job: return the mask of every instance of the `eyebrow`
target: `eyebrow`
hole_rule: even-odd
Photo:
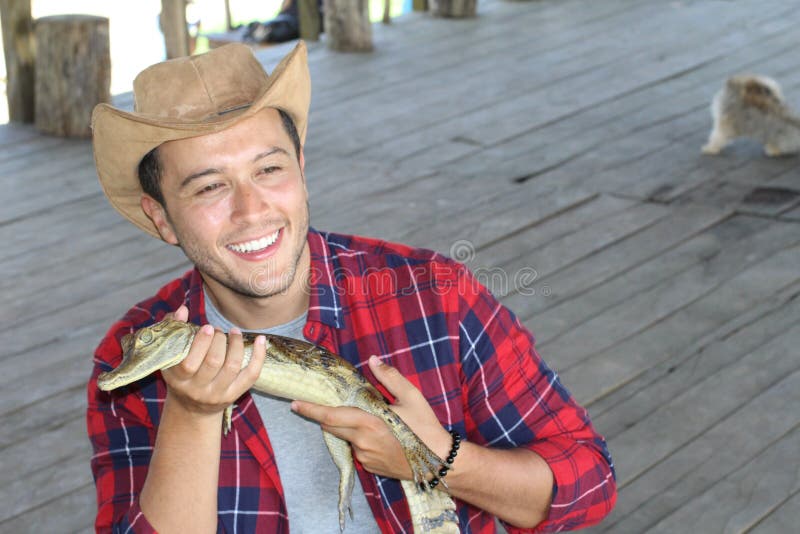
[[[212,167],[192,174],[186,177],[180,184],[179,188],[182,189],[189,185],[194,180],[212,174],[220,174],[222,170]],[[280,147],[273,147],[268,150],[257,155],[253,158],[252,163],[255,163],[262,159],[274,154],[278,153],[286,155],[289,155],[288,151]]]

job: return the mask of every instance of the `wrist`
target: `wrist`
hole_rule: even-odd
[[[162,425],[165,418],[173,423],[185,426],[199,428],[206,428],[216,424],[220,429],[224,409],[220,410],[210,410],[204,407],[200,407],[195,403],[191,401],[187,401],[179,396],[172,394],[168,391],[165,400],[164,409],[162,413]]]

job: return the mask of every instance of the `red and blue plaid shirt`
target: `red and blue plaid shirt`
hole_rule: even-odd
[[[532,531],[549,532],[580,528],[600,521],[613,507],[617,494],[613,466],[604,439],[594,431],[586,411],[578,405],[535,351],[533,336],[463,266],[432,252],[360,237],[321,233],[311,230],[308,237],[311,255],[310,304],[303,336],[351,361],[375,383],[365,361],[374,353],[395,367],[422,391],[445,428],[457,430],[473,443],[499,448],[525,447],[545,458],[554,475],[554,494],[548,519]],[[96,483],[98,506],[96,529],[101,532],[154,532],[139,508],[138,497],[146,476],[166,391],[160,372],[110,394],[97,389],[96,376],[117,366],[121,360],[120,340],[125,334],[156,322],[182,304],[188,305],[191,322],[206,323],[201,275],[195,269],[163,287],[155,296],[135,306],[110,329],[95,353],[93,373],[88,385],[88,433],[94,449],[91,465]],[[218,501],[218,532],[287,533],[289,528],[283,492],[271,446],[254,401],[248,392],[237,403],[231,432],[222,438]],[[369,474],[358,466],[359,478],[377,523],[383,533],[412,532],[410,515],[399,481]],[[495,533],[494,517],[479,509],[458,501],[460,531],[475,533]],[[508,526],[510,533],[525,531]]]

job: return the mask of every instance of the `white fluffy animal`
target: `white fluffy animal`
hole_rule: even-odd
[[[702,148],[704,154],[718,154],[727,145],[736,138],[745,137],[755,140],[763,144],[765,152],[768,156],[779,156],[800,152],[800,119],[786,103],[779,84],[769,77],[749,74],[741,74],[729,78],[722,89],[714,96],[711,107],[713,125],[708,141]]]

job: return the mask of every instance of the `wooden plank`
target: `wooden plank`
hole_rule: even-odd
[[[800,427],[773,444],[760,455],[687,505],[654,526],[651,532],[656,533],[674,532],[683,525],[693,525],[701,532],[707,532],[714,528],[722,528],[730,532],[745,532],[783,503],[790,496],[800,491],[800,475],[797,468],[797,452],[800,447]],[[795,378],[793,391],[784,388],[785,395],[794,395],[796,409],[800,400],[796,395],[800,383]]]
[[[3,448],[3,453],[0,457],[0,481],[4,485],[26,477],[35,472],[67,461],[84,462],[88,468],[88,461],[91,454],[91,447],[87,438],[85,418],[85,410],[79,410],[59,422],[58,426],[41,431],[38,435],[30,435],[26,439],[19,441],[8,447]]]
[[[786,212],[782,213],[780,219],[788,221],[796,221],[800,222],[800,205]]]
[[[4,184],[14,190],[18,195],[14,203],[3,205],[0,209],[0,224],[31,216],[55,206],[96,194],[100,189],[93,167],[93,160],[90,152],[86,151],[80,154],[72,161],[64,161],[58,173],[57,180],[53,180],[52,164],[40,165],[36,168],[26,167],[24,173],[20,172],[15,174],[17,183]],[[40,183],[48,183],[49,187],[42,189]],[[60,157],[60,153],[53,156]]]
[[[644,208],[629,200],[606,195],[601,195],[557,213],[548,218],[499,237],[475,249],[475,255],[467,265],[474,270],[503,266],[521,258],[527,259],[537,255],[535,251],[540,248],[576,233],[589,226],[603,224],[614,227],[622,220],[634,218],[643,212],[650,212],[649,207]],[[653,211],[660,213],[667,212],[663,207],[655,206]],[[470,231],[469,238],[473,237]],[[524,247],[519,245],[524,242]]]
[[[787,248],[757,262],[744,262],[747,267],[730,274],[723,281],[714,279],[710,272],[693,274],[699,279],[684,278],[687,285],[669,284],[673,289],[689,297],[684,306],[663,317],[659,321],[624,339],[617,338],[613,344],[600,337],[605,349],[574,344],[585,358],[575,365],[576,357],[571,353],[563,353],[564,344],[557,350],[555,342],[545,353],[554,354],[559,367],[573,365],[561,374],[583,403],[589,403],[637,377],[650,368],[668,359],[672,354],[679,353],[695,339],[728,320],[767,299],[774,293],[798,280],[797,268],[791,264],[800,256],[800,247],[786,244]],[[621,323],[612,323],[621,326],[630,332],[630,327]],[[693,286],[697,289],[693,296],[689,288]]]
[[[47,270],[40,276],[23,278],[15,288],[6,290],[6,298],[11,308],[0,311],[0,331],[15,329],[35,318],[47,316],[78,303],[100,297],[107,292],[109,287],[119,287],[124,284],[130,284],[156,276],[166,271],[185,270],[191,267],[180,249],[170,247],[159,241],[152,239],[141,243],[134,248],[124,243],[118,247],[107,247],[98,252],[61,265],[64,270],[54,275]],[[89,261],[103,266],[88,278],[81,272],[81,267]]]
[[[722,222],[728,215],[724,212],[694,207],[670,210],[669,216],[597,253],[551,275],[539,277],[531,288],[534,292],[533,296],[523,293],[517,293],[509,296],[503,301],[537,333],[537,339],[542,341],[560,331],[560,327],[547,324],[540,312],[553,310],[567,302],[578,299],[586,292],[623,276],[626,282],[619,287],[626,292],[617,297],[621,299],[637,291],[634,269],[658,257],[659,267],[651,270],[654,278],[640,287],[649,287],[683,269],[688,261],[698,261],[713,254],[720,246],[710,237],[696,239],[698,235]]]
[[[741,247],[720,247],[712,257],[702,258],[699,263],[690,263],[675,275],[648,287],[648,283],[653,279],[652,273],[662,273],[662,260],[658,258],[626,275],[582,295],[581,299],[552,311],[563,324],[560,335],[549,337],[547,343],[540,343],[540,349],[559,355],[560,369],[566,369],[592,354],[601,352],[648,328],[714,290],[720,285],[742,271],[777,252],[800,241],[793,225],[775,226],[753,235],[741,234],[738,243]],[[624,289],[631,286],[639,292],[631,294]],[[641,285],[639,275],[646,281]],[[760,221],[751,221],[758,227]]]
[[[504,138],[531,128],[531,123],[545,122],[551,120],[560,113],[574,110],[571,101],[550,103],[553,98],[547,95],[556,92],[569,94],[576,92],[583,95],[582,104],[587,105],[602,101],[610,96],[616,96],[634,88],[637,81],[642,85],[653,84],[655,80],[631,78],[630,73],[631,69],[625,64],[626,76],[613,77],[609,82],[609,75],[614,69],[605,67],[592,70],[591,66],[596,63],[597,59],[589,53],[583,66],[583,74],[578,74],[577,79],[567,79],[570,85],[550,88],[545,92],[534,92],[530,86],[524,86],[526,105],[521,105],[513,92],[500,102],[490,103],[478,100],[465,89],[464,98],[478,105],[464,109],[455,99],[452,103],[459,111],[452,116],[464,117],[469,114],[469,108],[495,120],[502,128]],[[659,62],[649,59],[647,50],[636,60],[637,64],[659,64],[659,70],[668,70],[671,66],[685,70],[692,66],[700,65],[714,56],[706,56],[691,54],[671,56],[668,60]],[[738,38],[728,28],[723,33],[713,35],[721,38],[720,49],[725,49]],[[353,144],[363,148],[370,147],[384,139],[372,135],[370,139],[353,139]],[[432,126],[443,121],[437,110],[426,110],[425,115]],[[475,117],[469,116],[471,127],[485,136],[485,128],[480,128],[480,122]],[[555,69],[547,69],[548,80],[558,78],[559,68],[569,68],[556,64]],[[634,73],[639,76],[656,76],[658,71],[644,70],[639,74],[635,68]],[[411,110],[403,108],[405,115],[410,121]],[[391,132],[393,140],[399,132],[395,127]],[[502,72],[495,75],[499,79],[498,83],[503,81]],[[481,141],[490,143],[493,141],[482,136]],[[672,78],[675,74],[674,69],[665,78]],[[392,126],[396,125],[396,117],[391,117]],[[548,106],[542,106],[541,101],[548,101]],[[537,64],[540,68],[542,64],[537,57]],[[369,132],[374,134],[375,129],[368,129]],[[515,128],[515,124],[520,124],[520,129]],[[709,46],[707,50],[713,50],[714,46]],[[573,86],[578,83],[579,91]],[[665,49],[663,43],[660,50]]]
[[[566,77],[573,83],[584,81],[595,86],[591,98],[620,90],[620,86],[629,86],[638,82],[637,76],[653,76],[652,72],[642,70],[640,75],[621,77],[609,83],[607,77],[608,71],[598,67],[611,60],[619,63],[619,51],[611,47],[599,46],[602,36],[591,40],[576,41],[577,50],[569,50],[576,56],[583,56],[584,60],[578,64],[563,61],[565,52],[557,50],[543,54],[526,54],[526,61],[532,62],[533,74],[521,79],[516,75],[517,69],[525,68],[516,57],[509,68],[500,68],[495,60],[483,66],[471,65],[474,75],[466,81],[459,75],[450,82],[445,73],[439,73],[435,79],[416,79],[409,75],[408,80],[414,80],[416,98],[407,106],[387,108],[385,113],[370,115],[360,131],[342,140],[341,149],[348,153],[355,153],[347,147],[360,150],[377,145],[408,131],[405,125],[413,125],[413,130],[419,130],[419,120],[414,120],[415,114],[420,112],[425,118],[425,125],[433,125],[446,118],[462,115],[472,109],[505,121],[512,131],[515,124],[524,121],[526,126],[541,112],[549,112],[553,109],[565,109],[572,104],[564,101],[559,105],[541,106],[541,94],[537,99],[530,93],[537,84],[552,85],[554,80]],[[658,65],[659,70],[668,70],[677,65],[685,65],[687,60],[701,64],[714,47],[704,48],[702,54],[695,50],[690,54],[679,54],[657,63],[650,56],[663,53],[663,43],[648,41],[639,45],[643,50],[636,61]],[[360,108],[374,99],[402,98],[403,84],[378,94],[366,95],[352,106]],[[315,117],[316,129],[330,135],[330,129],[340,129],[338,118],[326,125],[325,112]],[[718,37],[727,42],[737,35],[721,21],[720,32],[705,36],[711,41]],[[515,97],[527,95],[535,111],[533,115],[522,113]],[[494,98],[495,92],[487,89],[490,80],[492,85],[503,84],[506,97],[499,102]],[[433,89],[441,84],[458,85],[458,93],[445,95]],[[637,20],[636,26],[654,24],[651,18]],[[618,34],[607,36],[610,42],[619,44]],[[342,112],[349,113],[349,104],[344,102]],[[598,86],[599,78],[605,78],[606,83]],[[468,46],[466,57],[471,57]]]
[[[60,426],[62,420],[72,417],[78,413],[85,413],[87,401],[86,396],[86,385],[85,383],[60,392],[54,392],[42,403],[33,403],[25,405],[17,405],[13,411],[0,415],[0,421],[7,426],[0,427],[0,451],[16,443],[54,428]],[[91,363],[91,355],[82,355],[86,371],[84,383],[88,379]],[[82,441],[88,444],[88,438]]]
[[[538,162],[542,168],[553,166],[556,161],[568,161],[589,148],[600,146],[625,135],[628,123],[638,124],[638,128],[649,127],[664,121],[664,117],[679,116],[692,108],[710,121],[707,109],[713,91],[729,73],[751,68],[768,69],[775,62],[792,53],[795,45],[789,32],[777,32],[772,28],[758,38],[762,40],[758,48],[743,44],[733,54],[667,79],[663,83],[647,85],[612,97],[607,100],[571,109],[565,116],[556,118],[544,116],[541,122],[529,122],[522,131],[515,130],[505,121],[489,117],[476,125],[473,116],[460,116],[450,121],[442,122],[415,135],[400,138],[400,154],[392,153],[398,143],[394,140],[387,148],[385,156],[398,158],[407,153],[401,150],[407,142],[412,148],[424,144],[432,145],[429,152],[436,151],[435,145],[451,131],[466,128],[483,132],[488,128],[498,131],[500,137],[489,144],[488,154],[496,151],[501,165],[512,156],[525,156],[533,150],[537,154],[529,159]],[[517,112],[524,117],[530,117],[526,106],[535,107],[544,97],[534,94],[508,103],[517,106]],[[472,163],[482,168],[488,165],[485,159],[474,157]],[[536,150],[544,144],[549,145],[548,150]],[[541,162],[541,156],[548,156],[548,161]],[[627,108],[634,109],[634,113],[627,112]],[[541,135],[544,127],[548,135]]]
[[[716,329],[712,329],[681,352],[653,367],[636,379],[590,405],[593,420],[607,437],[613,437],[623,432],[702,380],[757,349],[796,325],[800,306],[800,284],[794,284],[773,297],[726,322]]]
[[[0,332],[0,342],[5,343],[1,361],[35,351],[39,354],[57,354],[61,343],[81,334],[84,329],[90,328],[99,323],[104,323],[108,326],[135,303],[152,294],[165,283],[180,275],[185,269],[177,268],[134,284],[112,289],[101,297],[76,304],[70,309],[62,310],[47,317],[34,319],[22,330]],[[94,348],[94,344],[86,345],[89,351]],[[0,396],[0,400],[4,400],[4,396]]]
[[[800,492],[795,492],[775,510],[765,518],[754,526],[749,532],[753,534],[765,534],[785,532],[790,532],[797,527],[798,521],[798,510],[800,510]]]
[[[482,16],[490,16],[493,24],[482,24],[479,19],[459,22],[460,32],[450,32],[451,23],[427,17],[415,17],[412,24],[398,24],[387,27],[375,25],[376,48],[373,61],[366,62],[358,55],[336,56],[325,51],[317,56],[313,65],[320,79],[321,100],[314,100],[324,107],[335,105],[334,101],[325,97],[329,89],[334,89],[350,98],[358,99],[386,83],[392,85],[409,82],[406,73],[426,68],[423,73],[433,74],[463,63],[462,50],[469,50],[469,57],[492,53],[508,48],[508,43],[518,43],[517,36],[522,36],[530,45],[532,54],[553,48],[562,48],[568,43],[577,41],[582,34],[584,38],[599,36],[610,21],[620,17],[626,19],[655,13],[653,7],[645,4],[634,5],[616,0],[602,3],[590,10],[575,9],[575,2],[560,3],[544,2],[536,6],[485,1],[481,7]],[[527,32],[509,33],[507,27],[518,24],[527,28],[550,27],[551,38],[543,40],[530,39],[533,35]],[[383,74],[379,79],[372,78],[371,63]],[[426,51],[424,57],[413,53],[417,47]],[[406,46],[413,41],[414,47]]]
[[[96,513],[96,504],[94,488],[94,484],[90,483],[35,508],[27,510],[23,513],[4,521],[0,522],[0,532],[74,532],[84,534],[93,532],[93,518]]]
[[[779,32],[760,42],[760,47],[744,46],[735,53],[681,76],[616,97],[599,105],[585,107],[560,120],[552,121],[531,129],[529,133],[517,137],[454,164],[468,172],[482,173],[491,170],[494,175],[507,180],[522,176],[536,176],[557,168],[557,172],[545,182],[600,184],[604,190],[620,190],[616,187],[605,187],[610,183],[620,183],[620,179],[626,179],[633,183],[640,179],[642,173],[632,172],[617,177],[613,171],[599,177],[593,170],[607,165],[615,159],[623,161],[637,161],[637,151],[647,154],[660,145],[658,140],[673,138],[671,122],[688,113],[710,122],[707,109],[711,96],[723,79],[731,72],[756,68],[761,69],[786,61],[786,56],[794,53],[794,43],[789,32]],[[633,136],[636,140],[642,131],[654,130],[657,136],[648,144],[621,145],[625,138]],[[651,165],[648,169],[661,169],[656,165]],[[542,128],[546,128],[547,135],[542,135]],[[695,146],[688,153],[696,154]]]
[[[664,517],[674,512],[680,513],[686,507],[692,508],[706,491],[761,454],[774,442],[780,442],[787,433],[795,433],[800,421],[797,362],[793,362],[792,349],[787,343],[797,343],[798,329],[794,329],[766,347],[713,375],[662,407],[619,437],[611,440],[610,447],[621,458],[628,453],[625,461],[617,464],[621,473],[622,491],[618,506],[611,519],[597,530],[612,532],[643,532]],[[767,479],[777,471],[785,471],[784,464],[773,463],[761,472]],[[643,448],[640,443],[631,448],[632,440],[641,439],[645,433],[648,446]],[[722,521],[698,531],[721,531]],[[777,368],[767,369],[758,362],[763,357]],[[721,500],[710,508],[726,508],[726,500]],[[699,524],[688,520],[682,525]]]
[[[70,461],[59,464],[58,469],[44,469],[30,474],[26,478],[8,482],[0,487],[0,500],[4,505],[0,512],[0,521],[4,521],[12,518],[35,506],[44,504],[50,501],[69,494],[78,489],[93,483],[88,461]],[[79,523],[85,523],[86,518],[82,518]]]
[[[597,221],[596,223],[565,235],[534,250],[525,249],[524,244],[526,237],[523,233],[518,236],[519,241],[509,242],[512,249],[514,245],[527,252],[502,262],[497,265],[507,273],[517,273],[535,270],[538,279],[549,276],[595,254],[601,250],[644,230],[666,216],[667,212],[663,207],[654,205],[637,205],[614,216]],[[481,252],[488,257],[493,257],[497,254],[491,247]],[[536,228],[532,228],[527,234],[536,233]],[[557,219],[550,224],[559,225]]]
[[[800,191],[773,186],[772,184],[761,186],[750,184],[732,183],[727,178],[708,180],[680,197],[678,201],[682,204],[703,204],[735,211],[742,214],[746,214],[766,216],[775,216],[789,209],[800,202]]]

